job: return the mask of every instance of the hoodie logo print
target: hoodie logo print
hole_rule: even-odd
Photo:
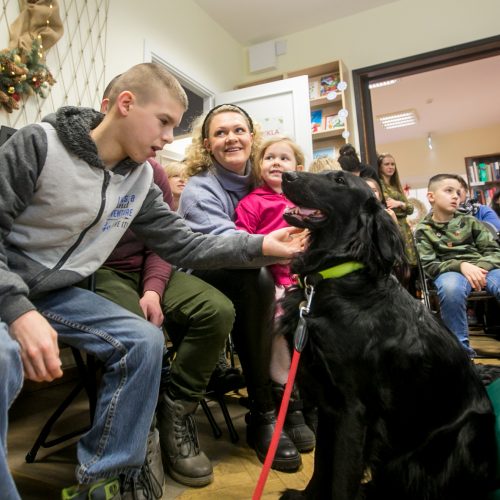
[[[134,203],[136,199],[136,194],[126,194],[128,195],[119,196],[116,206],[109,215],[103,225],[102,231],[105,232],[115,228],[127,228],[134,215]]]

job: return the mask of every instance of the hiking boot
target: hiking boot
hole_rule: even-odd
[[[284,426],[285,431],[297,448],[299,452],[304,453],[312,451],[315,446],[315,433],[306,423],[303,412],[303,402],[299,396],[298,390],[295,386],[291,394],[286,416]],[[278,410],[279,410],[285,387],[284,385],[273,383],[272,388]]]
[[[150,500],[163,497],[163,486],[165,483],[165,474],[163,471],[163,465],[161,460],[160,435],[156,426],[156,419],[153,420],[148,436],[146,451],[146,458],[139,474],[136,479],[129,479],[122,487],[122,499]]]
[[[200,451],[196,424],[193,415],[199,403],[180,400],[172,400],[165,392],[160,398],[157,414],[161,448],[164,468],[175,480],[187,486],[196,487],[206,486],[213,481],[213,470],[211,462],[202,450]]]
[[[252,411],[246,414],[245,419],[247,426],[247,441],[250,447],[254,448],[259,459],[263,464],[276,426],[276,414],[275,410],[264,412]],[[274,459],[271,467],[276,470],[287,472],[294,472],[299,469],[302,462],[300,454],[295,445],[285,432],[282,430]]]
[[[120,487],[120,483],[118,478],[109,478],[107,479],[103,479],[90,484],[81,485],[81,484],[69,487],[62,490],[61,495],[62,500],[121,500]]]

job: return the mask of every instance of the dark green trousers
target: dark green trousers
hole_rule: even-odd
[[[172,274],[163,296],[162,307],[165,319],[164,325],[174,345],[175,352],[171,367],[171,379],[167,390],[174,399],[197,401],[202,398],[208,382],[233,325],[235,313],[232,303],[225,295],[207,283],[192,275],[177,271]],[[143,317],[145,317],[139,305],[141,294],[141,273],[126,273],[102,266],[95,274],[96,293]]]

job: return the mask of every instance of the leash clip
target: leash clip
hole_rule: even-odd
[[[294,348],[299,354],[303,349],[307,341],[308,336],[307,329],[307,324],[305,318],[310,312],[312,301],[314,294],[314,287],[307,284],[307,277],[304,283],[305,287],[305,293],[307,301],[303,301],[299,306],[299,320],[296,329],[294,333]]]
[[[305,306],[303,301],[300,306],[300,317],[309,315],[314,294],[315,290],[313,285],[308,284],[308,280],[309,276],[306,276],[304,280],[304,291],[307,301]]]

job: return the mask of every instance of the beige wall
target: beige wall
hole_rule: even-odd
[[[327,23],[315,28],[299,32],[282,38],[287,40],[287,54],[277,58],[279,66],[276,71],[252,75],[248,73],[248,64],[245,65],[245,81],[251,81],[278,73],[303,68],[341,58],[350,70],[390,61],[479,39],[485,38],[499,34],[500,0],[477,0],[473,3],[469,0],[400,0],[365,12]]]
[[[500,124],[491,127],[471,130],[450,134],[432,135],[433,148],[431,151],[427,146],[427,139],[410,140],[384,144],[379,152],[390,152],[395,158],[402,183],[407,183],[413,188],[425,187],[430,177],[438,173],[452,173],[465,175],[465,165],[464,158],[469,156],[498,153],[500,152]]]
[[[145,41],[158,55],[203,86],[214,92],[221,92],[231,89],[242,80],[244,73],[244,62],[241,45],[209,17],[191,0],[142,0],[138,2],[134,0],[111,0],[108,19],[107,65],[106,76],[110,79],[135,64],[144,62],[144,45]]]
[[[245,82],[252,81],[338,59],[343,60],[349,71],[362,68],[497,35],[499,34],[500,0],[477,0],[473,2],[469,0],[400,0],[395,2],[288,36],[282,37],[287,40],[287,54],[278,58],[278,67],[276,71],[254,74],[248,73],[248,62],[245,66]],[[351,93],[350,110],[353,114],[354,128],[351,132],[351,142],[358,144],[357,124],[354,115],[354,97]]]

